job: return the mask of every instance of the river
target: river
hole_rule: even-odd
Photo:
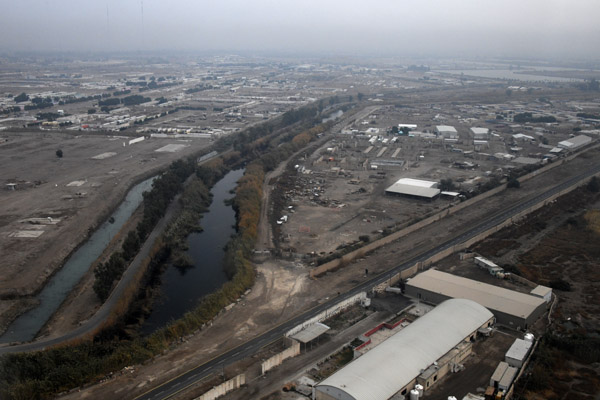
[[[128,193],[123,201],[109,219],[114,222],[105,222],[92,234],[90,238],[71,255],[61,269],[53,276],[36,297],[38,305],[17,318],[0,338],[0,343],[5,343],[18,341],[23,342],[32,340],[49,319],[88,270],[93,262],[98,259],[106,247],[141,203],[143,199],[142,193],[151,189],[153,177],[134,186]]]
[[[166,269],[161,278],[161,292],[159,296],[154,302],[151,312],[142,325],[140,333],[147,335],[164,326],[170,321],[178,319],[196,306],[201,298],[219,288],[228,280],[223,268],[224,247],[235,233],[235,213],[232,207],[225,204],[225,200],[233,197],[230,191],[236,187],[236,183],[243,175],[244,169],[231,171],[215,184],[211,190],[213,196],[211,205],[200,221],[204,231],[190,234],[187,239],[189,249],[187,253],[192,258],[194,267],[185,269],[178,269],[171,266]]]

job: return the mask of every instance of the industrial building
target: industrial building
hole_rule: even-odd
[[[438,136],[441,136],[445,139],[458,139],[458,133],[456,129],[452,126],[442,125],[438,126],[436,126],[435,131]]]
[[[472,300],[489,309],[494,315],[498,323],[517,329],[526,329],[545,313],[547,305],[543,298],[530,295],[450,274],[433,269],[429,269],[406,282],[406,295],[434,304],[438,304],[450,298],[464,298]]]
[[[387,400],[396,395],[407,395],[418,383],[426,390],[446,374],[454,370],[472,352],[472,342],[479,329],[491,326],[494,320],[493,314],[477,303],[466,299],[452,299],[444,302],[373,349],[355,360],[314,387],[313,400]]]
[[[423,198],[431,200],[438,196],[441,191],[437,187],[439,182],[428,181],[409,178],[400,179],[385,190],[386,194],[400,195]]]
[[[488,140],[489,138],[489,129],[487,128],[473,127],[470,129],[473,134],[474,140]]]
[[[586,145],[592,142],[592,139],[589,137],[584,135],[580,135],[575,137],[574,137],[564,141],[559,142],[558,145],[559,148],[563,148],[569,150],[574,150],[581,147]]]

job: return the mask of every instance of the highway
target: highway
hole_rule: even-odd
[[[447,249],[465,242],[485,231],[496,226],[523,211],[547,199],[565,189],[600,172],[600,164],[563,182],[540,194],[508,207],[493,214],[465,232],[445,242],[406,261],[401,264],[366,281],[347,292],[331,299],[287,321],[259,336],[203,364],[188,371],[137,397],[136,400],[148,400],[169,399],[198,381],[208,376],[221,371],[223,367],[258,352],[260,348],[280,338],[289,330],[295,326],[329,308],[337,303],[363,291],[367,291],[387,281],[396,274],[416,264],[427,260],[438,253]]]

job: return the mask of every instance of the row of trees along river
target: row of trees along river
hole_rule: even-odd
[[[94,334],[93,339],[29,354],[7,354],[0,359],[0,399],[45,398],[103,377],[126,366],[142,362],[175,345],[178,339],[201,328],[213,318],[227,305],[239,298],[254,282],[255,272],[250,260],[256,238],[260,212],[264,174],[305,146],[328,128],[333,122],[322,123],[324,102],[286,112],[280,117],[221,139],[215,143],[213,149],[224,154],[199,166],[194,158],[174,162],[165,172],[154,180],[151,190],[144,194],[142,219],[135,230],[128,234],[120,251],[112,255],[109,260],[96,268],[96,281],[94,288],[101,299],[105,299],[142,243],[161,217],[174,197],[181,192],[181,211],[163,233],[146,265],[146,272],[137,282],[134,292],[124,297],[132,302],[119,304],[109,324]],[[194,269],[202,269],[206,266],[197,265],[198,255],[194,253],[194,234],[202,231],[198,222],[211,203],[210,187],[215,200],[225,198],[228,186],[238,180],[231,203],[235,212],[235,227],[225,247],[221,265],[225,275],[207,285],[207,293],[196,302],[179,302],[177,313],[169,315],[159,310],[171,297],[159,298],[154,316],[147,305],[157,298],[154,288],[165,270],[187,271],[184,276]],[[352,107],[352,102],[336,106],[345,109]],[[220,254],[215,254],[213,262],[219,263]],[[340,100],[335,98],[329,101],[330,107]],[[220,287],[209,287],[223,282]],[[199,280],[207,279],[199,274]],[[160,327],[165,320],[171,321]],[[219,210],[216,215],[227,211]]]

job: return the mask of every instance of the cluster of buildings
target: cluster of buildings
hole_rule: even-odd
[[[355,351],[355,359],[346,366],[313,387],[313,400],[418,400],[443,377],[464,368],[463,363],[473,352],[473,344],[477,338],[489,336],[493,328],[497,324],[523,331],[528,329],[546,311],[550,301],[551,289],[539,286],[529,294],[522,293],[450,274],[432,268],[406,281],[405,294],[418,301],[437,306],[410,324],[406,324],[396,333],[365,353]],[[485,394],[485,399],[502,399],[510,389],[531,352],[534,341],[533,335],[527,333],[524,339],[516,339],[490,378],[490,384]]]

